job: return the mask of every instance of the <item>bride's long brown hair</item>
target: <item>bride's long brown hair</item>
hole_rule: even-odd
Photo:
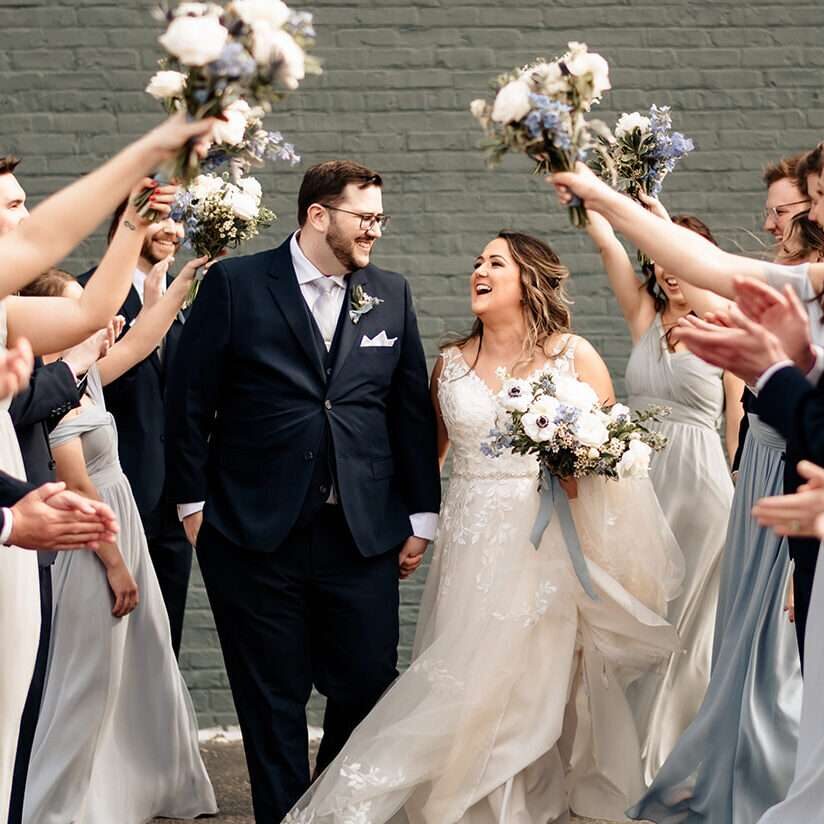
[[[570,272],[561,262],[558,256],[550,246],[538,238],[522,233],[503,229],[496,237],[506,241],[510,252],[520,271],[523,310],[527,331],[520,358],[513,368],[531,362],[537,350],[550,355],[546,348],[547,341],[554,335],[571,331],[572,316],[569,307],[571,303],[565,292],[565,282]],[[478,339],[478,349],[472,367],[478,362],[483,341],[484,327],[481,318],[476,318],[469,334],[448,340],[442,347],[455,346],[461,348],[474,339]]]

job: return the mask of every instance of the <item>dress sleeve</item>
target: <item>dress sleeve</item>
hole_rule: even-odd
[[[809,300],[815,298],[815,293],[809,278],[809,263],[805,263],[791,266],[765,262],[764,267],[767,283],[777,290],[783,290],[785,285],[789,285],[794,289],[801,300]]]

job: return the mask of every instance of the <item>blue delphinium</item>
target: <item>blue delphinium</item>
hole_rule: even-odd
[[[571,140],[568,131],[563,122],[563,115],[571,112],[571,107],[559,101],[550,99],[548,96],[531,93],[529,98],[533,108],[524,122],[531,137],[539,137],[542,133],[546,133],[556,147],[565,150],[571,149]]]
[[[208,65],[210,72],[215,75],[222,78],[234,78],[246,80],[254,76],[257,70],[257,64],[240,42],[229,42],[223,49],[217,60]]]
[[[693,141],[677,131],[672,131],[672,126],[669,107],[659,107],[652,105],[649,112],[650,126],[655,142],[655,147],[650,157],[650,162],[645,181],[648,193],[654,197],[659,197],[664,177],[675,168],[678,162],[695,149]]]

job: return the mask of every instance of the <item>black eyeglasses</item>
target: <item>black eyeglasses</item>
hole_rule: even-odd
[[[387,226],[391,219],[389,215],[381,214],[377,215],[373,214],[365,214],[344,209],[326,204],[319,204],[330,210],[346,213],[360,218],[360,228],[366,231],[370,231],[375,225],[379,225],[381,232],[385,231]]]

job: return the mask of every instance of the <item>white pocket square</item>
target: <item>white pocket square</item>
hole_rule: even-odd
[[[371,339],[367,336],[363,335],[360,343],[360,347],[391,347],[397,342],[397,337],[393,338],[388,338],[385,330],[383,330]]]

